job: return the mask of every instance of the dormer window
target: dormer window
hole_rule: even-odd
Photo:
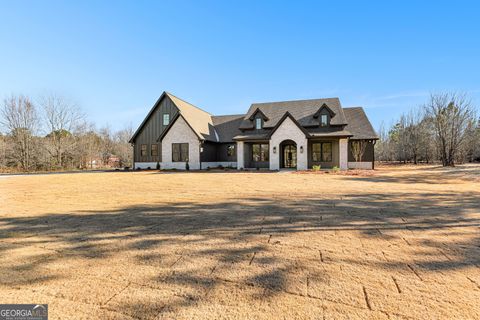
[[[256,118],[255,121],[255,129],[259,130],[262,129],[262,119],[260,118]]]
[[[328,126],[328,115],[326,114],[322,114],[321,116],[320,125],[323,126]]]

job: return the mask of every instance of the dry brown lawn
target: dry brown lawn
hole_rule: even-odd
[[[479,319],[480,313],[480,166],[469,165],[453,169],[424,166],[382,167],[372,175],[356,175],[237,172],[180,173],[132,172],[64,174],[0,177],[0,303],[49,303],[50,319],[356,319],[427,319]]]

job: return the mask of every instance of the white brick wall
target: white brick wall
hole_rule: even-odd
[[[157,162],[135,162],[134,167],[134,169],[138,169],[136,168],[143,169],[147,169],[149,166],[151,170],[152,169],[156,169]]]
[[[215,168],[219,166],[235,168],[237,168],[237,162],[202,162],[202,169],[204,170],[210,168]]]
[[[372,162],[348,162],[348,168],[353,169],[366,169],[371,170],[372,168]]]
[[[196,170],[200,168],[199,140],[197,136],[181,116],[180,116],[163,138],[162,143],[162,156],[161,169],[176,169],[185,170],[185,162],[172,162],[172,143],[189,143],[189,166],[191,170]]]
[[[243,169],[244,167],[244,142],[242,141],[238,141],[237,144],[237,169]]]
[[[271,137],[270,144],[270,170],[278,170],[280,167],[280,143],[285,140],[292,140],[296,143],[297,147],[297,170],[306,170],[308,167],[308,144],[305,135],[291,119],[288,116],[277,129]],[[273,153],[274,146],[276,149],[276,153]],[[303,153],[300,152],[301,147],[303,147]]]
[[[348,168],[348,139],[344,138],[346,139],[340,139],[339,142],[339,165],[341,170],[347,170]]]

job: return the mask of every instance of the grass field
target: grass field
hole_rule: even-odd
[[[406,319],[411,318],[480,319],[480,166],[469,165],[453,169],[423,166],[383,167],[369,175],[232,172],[184,173],[128,172],[65,174],[0,177],[0,303],[49,303],[50,319],[322,319]]]

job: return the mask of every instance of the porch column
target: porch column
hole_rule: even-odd
[[[306,139],[300,139],[296,141],[297,145],[297,170],[307,170],[308,168],[308,140]]]
[[[348,168],[348,139],[340,139],[339,142],[339,161],[340,169],[343,170],[347,170]]]
[[[279,155],[281,151],[280,148],[279,144],[274,140],[270,140],[269,143],[269,170],[279,170]],[[274,149],[275,147],[275,151],[274,153]]]
[[[237,155],[237,169],[243,169],[244,167],[244,142],[242,141],[237,141],[237,151],[236,149]]]

